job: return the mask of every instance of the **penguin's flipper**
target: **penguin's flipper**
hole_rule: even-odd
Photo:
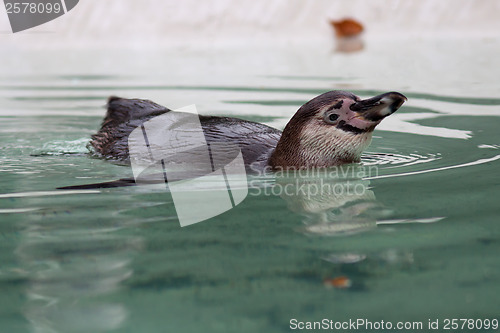
[[[84,190],[89,189],[112,188],[132,186],[135,186],[136,184],[135,180],[132,178],[124,178],[122,179],[99,183],[87,184],[79,185],[75,185],[60,187],[59,187],[55,189],[62,190]]]

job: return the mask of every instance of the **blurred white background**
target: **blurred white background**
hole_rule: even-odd
[[[256,99],[260,101],[282,99],[304,101],[323,91],[335,89],[350,90],[400,91],[462,97],[491,97],[500,95],[500,87],[497,82],[500,75],[500,0],[287,0],[183,0],[80,0],[79,4],[67,14],[43,25],[18,33],[12,34],[5,9],[0,8],[0,115],[41,113],[39,104],[25,102],[37,98],[45,101],[46,113],[58,108],[66,113],[68,97],[73,99],[72,105],[89,109],[80,113],[100,115],[105,98],[111,94],[129,97],[148,98],[173,108],[195,103],[205,113],[243,114],[249,110],[248,104],[226,103],[235,100]],[[362,36],[362,52],[347,53],[337,52],[334,32],[328,21],[351,16],[363,23],[365,30]],[[436,112],[470,112],[451,103],[433,103]],[[295,109],[287,105],[274,105],[272,113],[286,119]],[[252,113],[266,115],[271,111],[269,105],[252,105]],[[405,105],[428,108],[428,100],[413,98]],[[487,105],[474,112],[492,113],[496,107]],[[251,91],[237,87],[252,87]],[[265,89],[279,89],[273,93]]]
[[[4,52],[12,46],[46,48],[51,46],[68,48],[111,47],[152,47],[182,45],[214,46],[245,45],[249,43],[286,45],[299,43],[329,41],[332,37],[331,27],[327,24],[329,18],[355,17],[365,25],[367,38],[423,37],[470,38],[486,38],[500,36],[500,0],[379,0],[375,1],[357,0],[346,1],[342,0],[213,0],[209,1],[189,0],[81,0],[74,9],[58,19],[23,32],[12,34],[5,10],[0,9],[0,50]]]

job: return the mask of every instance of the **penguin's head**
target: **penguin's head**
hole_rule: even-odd
[[[398,92],[389,92],[364,100],[349,92],[341,91],[330,91],[314,98],[300,108],[285,127],[281,138],[269,162],[273,168],[290,168],[325,167],[347,163],[359,162],[363,150],[367,148],[371,141],[373,130],[384,118],[393,113],[408,99]]]

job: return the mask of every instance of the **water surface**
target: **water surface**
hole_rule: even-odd
[[[422,321],[440,318],[499,318],[500,226],[498,219],[500,140],[500,104],[495,53],[479,53],[498,49],[498,44],[476,42],[476,51],[469,49],[459,56],[452,52],[464,42],[420,44],[421,48],[403,48],[397,62],[380,61],[386,49],[400,44],[370,45],[360,54],[345,55],[326,50],[265,50],[249,54],[244,50],[209,52],[165,50],[142,57],[116,50],[61,54],[59,62],[49,61],[53,51],[33,53],[17,49],[5,62],[12,65],[23,59],[34,65],[30,71],[3,67],[0,76],[0,252],[1,332],[195,332],[288,332],[290,319],[309,321],[327,318],[340,321],[361,318],[390,321]],[[282,128],[300,105],[322,92],[343,88],[365,97],[394,89],[410,97],[408,103],[380,125],[360,167],[371,172],[351,182],[363,185],[367,192],[347,195],[309,197],[278,195],[263,191],[291,179],[259,179],[244,202],[232,210],[204,222],[181,229],[169,193],[160,187],[140,187],[62,192],[56,187],[113,180],[132,175],[128,167],[87,156],[87,140],[98,128],[105,111],[103,107],[109,95],[147,98],[173,108],[195,103],[200,113],[237,116]],[[346,289],[330,288],[323,281],[345,275],[353,284]],[[431,66],[437,75],[426,82],[421,68],[438,54],[442,62]],[[347,180],[326,177],[331,184]],[[466,61],[478,57],[482,64]]]

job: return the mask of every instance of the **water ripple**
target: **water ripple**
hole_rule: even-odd
[[[493,156],[495,157],[481,159],[466,163],[430,169],[409,172],[397,174],[382,175],[373,177],[369,177],[365,179],[377,179],[386,178],[399,177],[413,175],[428,173],[432,172],[441,171],[458,168],[477,165],[492,162],[500,159],[500,155]]]
[[[406,154],[390,153],[367,153],[363,154],[362,161],[364,165],[370,166],[377,165],[389,165],[388,169],[389,168],[401,167],[431,162],[437,160],[441,159],[441,153],[431,153],[424,155],[419,154],[415,153]]]

